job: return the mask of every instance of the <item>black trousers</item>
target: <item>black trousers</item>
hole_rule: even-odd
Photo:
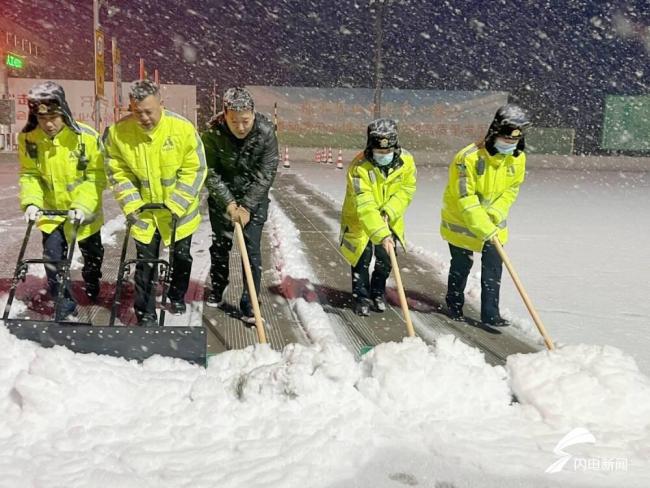
[[[82,275],[86,284],[98,284],[102,275],[101,268],[103,262],[104,250],[101,239],[101,232],[98,232],[78,242],[78,245],[83,257],[84,264],[82,270]],[[42,232],[43,258],[51,260],[66,260],[69,247],[64,234],[62,224],[51,233]],[[58,295],[59,275],[60,266],[50,264],[45,266],[46,273],[50,295],[54,298]],[[69,285],[64,292],[66,298],[71,299]]]
[[[356,265],[351,267],[353,296],[356,302],[372,299],[379,297],[383,298],[385,294],[386,282],[391,272],[392,267],[389,255],[381,245],[375,245],[371,242],[369,242]],[[370,277],[369,267],[373,256],[373,250],[375,258],[375,265],[372,273],[372,277]]]
[[[136,292],[135,296],[134,307],[137,319],[141,321],[145,318],[156,319],[155,306],[156,302],[155,283],[157,279],[158,266],[148,263],[139,263],[136,265],[135,280]],[[170,287],[167,295],[170,302],[176,302],[183,301],[188,288],[193,260],[190,251],[192,237],[191,235],[176,242],[173,255],[173,266],[171,270],[171,276]],[[161,237],[157,229],[151,242],[147,244],[135,240],[137,259],[158,259]]]
[[[502,270],[502,260],[493,244],[485,242],[481,256],[481,322],[491,324],[500,318],[499,309],[499,298]],[[448,280],[448,286],[446,298],[447,306],[452,314],[459,314],[464,304],[464,292],[469,274],[473,263],[473,252],[450,244],[451,262]]]
[[[234,227],[224,208],[218,208],[210,202],[210,218],[212,229],[212,244],[210,248],[211,264],[210,273],[213,292],[219,297],[229,283],[229,256],[234,236]],[[261,238],[264,225],[268,217],[268,208],[270,200],[265,199],[251,211],[251,221],[243,228],[243,233],[256,291],[259,297],[261,285],[262,266],[261,247]],[[240,302],[240,310],[246,315],[252,315],[252,307],[247,285],[244,286]],[[242,277],[244,272],[242,262]]]

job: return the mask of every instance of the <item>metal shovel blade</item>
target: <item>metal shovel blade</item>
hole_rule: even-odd
[[[156,354],[163,356],[182,359],[194,364],[205,366],[207,353],[206,330],[202,327],[116,327],[94,326],[72,322],[66,323],[26,320],[6,320],[5,324],[10,332],[18,338],[33,341],[44,347],[63,346],[75,352],[102,354],[140,362]]]

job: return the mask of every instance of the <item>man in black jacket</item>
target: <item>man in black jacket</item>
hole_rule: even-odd
[[[250,93],[244,88],[235,87],[227,90],[223,98],[223,111],[211,121],[209,129],[202,134],[208,169],[206,184],[209,192],[209,210],[212,229],[212,244],[210,248],[212,290],[206,301],[207,306],[219,306],[223,301],[223,294],[229,280],[229,256],[234,232],[233,223],[240,222],[244,230],[244,235],[257,293],[259,294],[262,268],[260,245],[263,226],[267,218],[269,201],[268,194],[276,173],[279,158],[277,141],[273,125],[268,118],[254,110],[254,102]],[[243,321],[254,323],[253,313],[248,290],[245,285],[240,304]]]

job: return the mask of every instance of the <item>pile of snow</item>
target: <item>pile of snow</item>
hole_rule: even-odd
[[[401,484],[429,486],[646,486],[650,483],[648,419],[648,379],[641,375],[630,358],[613,349],[584,346],[511,358],[506,368],[487,365],[479,351],[450,336],[442,336],[433,347],[416,338],[376,346],[358,362],[344,346],[327,341],[311,346],[292,344],[277,352],[264,345],[225,353],[212,358],[207,369],[169,358],[153,357],[141,364],[108,357],[75,354],[63,348],[46,349],[15,338],[0,326],[0,487],[32,486],[119,487],[314,487],[351,486],[397,486]],[[579,451],[585,456],[612,456],[629,461],[628,472],[576,472],[569,462],[561,473],[549,475],[543,471],[559,458],[552,450],[570,428],[589,427],[596,441]],[[633,432],[623,422],[626,414],[637,430]],[[522,404],[510,402],[513,391]]]
[[[387,343],[376,347],[362,359],[363,376],[358,385],[359,391],[383,411],[398,417],[403,414],[416,422],[441,421],[460,418],[488,417],[504,414],[511,401],[511,395],[508,387],[504,368],[491,366],[486,363],[482,354],[478,349],[468,346],[449,334],[437,339],[435,347],[430,347],[417,338],[407,338],[401,343]]]
[[[289,299],[296,314],[312,342],[322,345],[329,343],[337,343],[341,335],[336,333],[321,305],[316,302],[316,293],[314,288],[317,278],[306,257],[299,231],[277,204],[273,200],[269,212],[268,228],[276,274],[275,279],[282,291],[283,295]]]
[[[116,235],[117,233],[125,230],[126,226],[126,220],[124,214],[120,214],[111,220],[105,221],[101,229],[101,236],[102,242],[104,246],[114,246],[117,244]]]
[[[535,407],[546,422],[560,426],[579,425],[591,429],[606,431],[635,430],[642,432],[650,426],[650,379],[641,373],[633,358],[610,346],[597,346],[578,345],[563,347],[555,351],[528,355],[519,354],[508,357],[507,365],[512,390],[521,402]]]
[[[9,316],[9,318],[14,318],[22,314],[25,314],[28,310],[28,306],[22,301],[14,298]],[[0,313],[4,313],[4,310],[6,306],[9,294],[5,293],[0,296]]]

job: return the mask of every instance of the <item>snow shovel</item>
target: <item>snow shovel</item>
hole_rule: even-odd
[[[493,236],[491,240],[505,265],[523,301],[544,340],[545,344],[549,350],[554,350],[553,342],[547,333],[542,321],[527,294],[521,282],[515,269],[504,250],[497,236]]]
[[[58,322],[63,322],[60,315],[60,310],[70,278],[70,269],[75,247],[77,234],[80,223],[79,221],[74,221],[72,230],[71,241],[68,246],[68,251],[65,259],[61,260],[41,259],[24,259],[24,257],[35,221],[30,220],[28,224],[18,257],[16,266],[11,286],[2,319],[6,322],[16,321],[25,322],[19,319],[9,319],[10,311],[15,295],[18,283],[25,280],[27,275],[28,269],[31,264],[57,265],[60,268],[57,270],[59,283],[57,297],[51,297],[55,300],[54,319]],[[60,210],[40,210],[40,216],[67,216],[68,211]],[[29,323],[38,323],[47,321],[32,321]]]
[[[244,238],[242,226],[240,222],[234,222],[235,232],[239,250],[242,258],[245,275],[254,315],[257,334],[259,343],[263,344],[267,343],[265,331],[261,314],[256,290]]]
[[[169,212],[172,218],[172,229],[169,250],[169,260],[159,259],[126,259],[130,237],[130,233],[133,222],[127,220],[127,225],[121,252],[114,298],[111,309],[111,313],[108,326],[115,326],[115,322],[121,303],[123,285],[129,276],[130,266],[139,263],[147,263],[153,266],[160,266],[160,273],[162,284],[162,289],[161,304],[158,323],[159,327],[163,327],[165,322],[165,307],[171,280],[171,271],[173,267],[174,250],[176,243],[176,231],[178,220],[174,214],[162,204],[146,204],[139,209],[138,213],[148,210],[165,210]]]
[[[401,276],[394,248],[393,246],[390,251],[390,255],[391,263],[398,291],[400,302],[406,325],[407,333],[407,337],[414,337],[415,334],[411,319],[407,301],[401,278]]]
[[[397,287],[401,307],[406,325],[407,333],[407,337],[414,337],[415,334],[411,319],[406,297],[396,256],[394,249],[392,247],[390,254],[391,265],[393,270]],[[372,350],[373,346],[363,346],[360,351],[361,356]]]
[[[11,333],[20,339],[33,341],[44,347],[63,346],[75,352],[103,354],[133,360],[142,361],[155,354],[182,359],[200,365],[206,365],[206,333],[203,327],[130,327],[114,326],[114,315],[108,326],[100,326],[87,323],[56,321],[9,319],[9,311],[17,283],[26,275],[28,265],[34,263],[43,263],[45,260],[31,259],[25,260],[23,257],[33,222],[29,224],[27,234],[20,252],[11,291],[4,314],[5,324]],[[69,271],[75,243],[71,241],[67,258],[63,265],[59,296],[69,280]],[[125,237],[125,245],[122,251],[118,281],[125,278],[123,269],[130,228],[129,224]],[[163,209],[161,204],[146,205],[143,209]],[[55,211],[43,211],[43,215],[63,215],[51,213]],[[114,301],[119,304],[120,297],[118,293]]]

